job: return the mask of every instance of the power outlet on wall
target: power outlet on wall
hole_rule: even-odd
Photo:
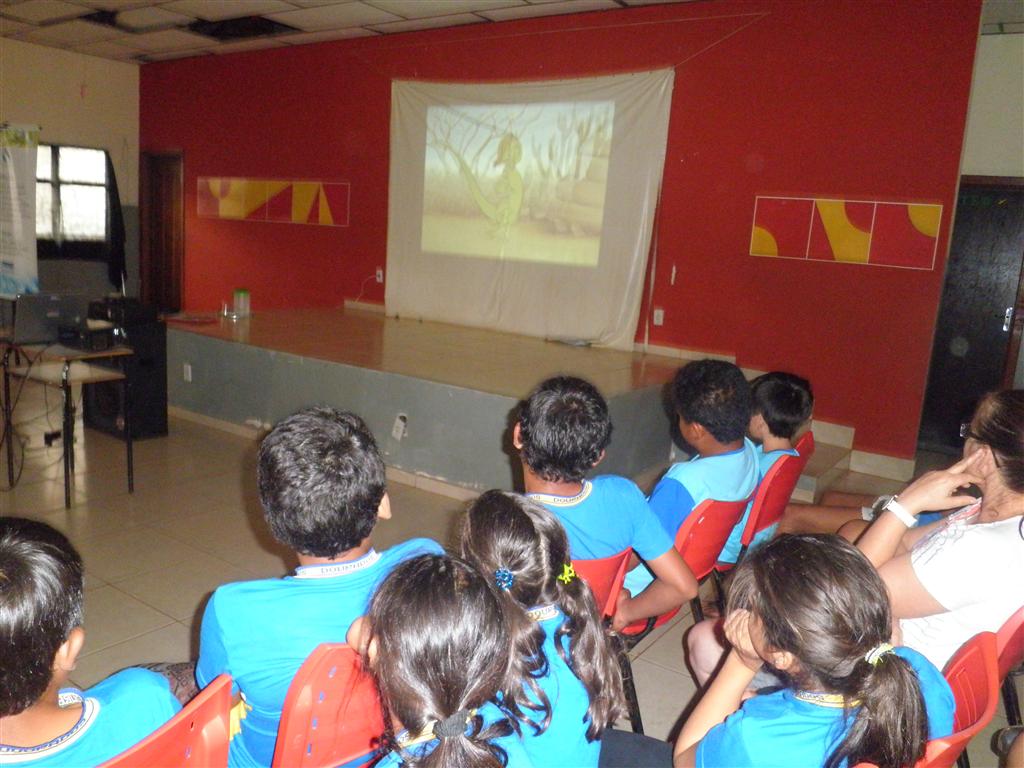
[[[383,283],[384,279],[384,271],[382,267],[377,267],[375,273],[375,278],[377,283]]]
[[[394,422],[391,434],[394,439],[400,441],[406,435],[407,431],[408,418],[406,414],[402,413],[398,413]]]
[[[662,326],[664,323],[664,308],[654,308],[653,313],[653,325],[658,326]]]
[[[191,364],[187,362],[183,364],[183,380],[188,383],[192,383],[192,368]]]

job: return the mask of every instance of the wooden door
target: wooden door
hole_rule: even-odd
[[[141,157],[140,190],[140,211],[141,225],[140,260],[141,298],[144,303],[155,305],[163,313],[178,312],[182,309],[184,229],[183,179],[183,159],[180,153],[163,154],[143,153]]]
[[[919,438],[920,448],[959,454],[963,443],[959,436],[959,424],[969,420],[976,402],[984,393],[1004,387],[1005,371],[1017,363],[1010,346],[1024,263],[1024,186],[1009,180],[974,180],[967,176],[961,183],[952,237],[952,243],[937,324]]]

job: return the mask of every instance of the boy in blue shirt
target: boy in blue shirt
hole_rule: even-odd
[[[799,455],[793,446],[793,439],[811,417],[813,406],[813,396],[809,381],[796,375],[784,372],[770,372],[751,381],[752,411],[748,429],[748,436],[759,443],[755,447],[759,469],[759,484],[771,468],[783,455]],[[730,536],[718,559],[723,562],[735,563],[740,551],[742,534],[750,513],[753,501],[751,501]],[[751,548],[772,537],[779,525],[775,524],[756,534],[751,544]]]
[[[606,401],[592,384],[576,377],[555,377],[542,382],[519,406],[512,439],[522,461],[526,494],[558,516],[566,532],[573,560],[608,558],[630,548],[647,563],[654,575],[647,587],[631,595],[623,591],[611,626],[617,630],[637,620],[659,615],[694,597],[698,591],[695,578],[648,507],[641,491],[630,479],[606,474],[589,479],[584,476],[601,462],[610,440],[612,426]]]
[[[229,760],[230,766],[267,766],[272,760],[283,703],[293,677],[309,654],[322,642],[344,642],[351,623],[365,612],[377,585],[398,563],[419,554],[442,554],[442,548],[430,539],[413,539],[379,553],[373,548],[370,535],[378,518],[390,518],[390,503],[386,493],[384,465],[373,436],[357,415],[324,407],[304,409],[280,422],[262,442],[258,458],[258,485],[265,517],[275,538],[296,552],[300,566],[289,576],[223,585],[214,592],[203,616],[196,679],[201,688],[223,672],[231,674],[240,699],[235,711],[240,718],[240,732],[232,739]]]
[[[84,692],[65,686],[85,640],[82,627],[83,575],[81,558],[63,534],[40,522],[4,516],[0,520],[0,724],[0,764],[26,766],[92,766],[104,762],[136,744],[165,723],[181,708],[164,677],[143,669],[124,669]]]

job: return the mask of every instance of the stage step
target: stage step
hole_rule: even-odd
[[[799,481],[791,498],[794,502],[815,503],[828,488],[843,474],[850,469],[851,448],[816,441],[816,449]]]

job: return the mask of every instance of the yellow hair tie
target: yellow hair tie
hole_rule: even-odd
[[[563,564],[562,574],[557,577],[557,579],[567,585],[574,579],[577,575],[571,563]]]
[[[883,656],[893,652],[894,648],[891,644],[883,642],[878,644],[873,648],[864,656],[864,660],[873,667],[877,666]]]
[[[234,737],[240,734],[242,730],[241,721],[246,719],[247,714],[253,707],[246,702],[244,694],[239,692],[239,701],[230,709],[229,730],[229,740],[233,740]]]

